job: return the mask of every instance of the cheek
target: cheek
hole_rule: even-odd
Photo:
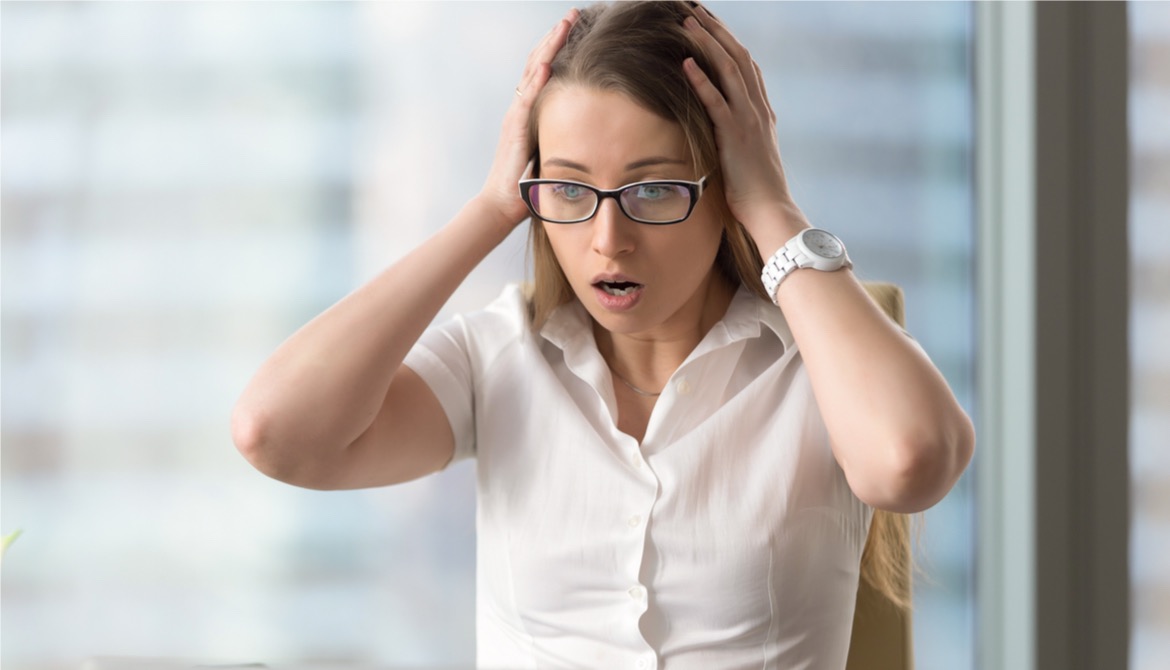
[[[698,257],[714,259],[718,251],[724,232],[724,227],[720,218],[711,209],[701,210],[697,209],[692,220],[694,225],[688,236],[693,255]]]
[[[582,251],[577,248],[577,243],[574,238],[575,230],[570,226],[542,223],[545,236],[556,260],[567,277],[572,281],[572,265],[574,260],[583,257]]]

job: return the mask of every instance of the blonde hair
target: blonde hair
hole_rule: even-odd
[[[577,85],[599,90],[620,92],[644,108],[682,127],[696,176],[710,175],[704,197],[715,197],[718,217],[723,221],[723,235],[714,264],[722,277],[734,286],[743,285],[762,298],[770,300],[760,278],[764,262],[757,247],[743,225],[733,217],[725,201],[713,126],[705,109],[683,73],[682,62],[690,56],[718,87],[718,80],[705,53],[683,27],[683,20],[699,10],[689,3],[674,1],[596,3],[584,9],[553,62],[551,79],[534,104],[529,131],[531,146],[537,147],[534,157],[534,176],[539,176],[538,118],[545,95],[560,86]],[[903,549],[908,521],[906,516],[876,511],[861,566],[861,578],[901,609],[909,608],[908,549]],[[533,218],[530,226],[529,247],[534,279],[527,289],[532,327],[538,328],[556,308],[576,298],[552,249],[542,224]]]
[[[696,11],[685,2],[619,2],[611,4],[596,4],[585,8],[552,64],[552,78],[535,103],[530,123],[530,144],[536,148],[534,177],[539,173],[538,121],[542,104],[548,92],[561,86],[576,85],[624,94],[644,108],[682,127],[696,177],[709,175],[706,193],[717,196],[724,192],[713,128],[705,109],[683,74],[682,61],[690,55],[705,72],[712,72],[707,57],[683,27],[682,21]],[[722,276],[733,285],[744,284],[762,297],[767,297],[760,278],[763,265],[758,249],[742,225],[732,217],[723,197],[717,197],[717,212],[725,227],[715,264]],[[533,322],[538,328],[555,308],[575,297],[557,261],[540,222],[533,219],[530,229],[529,248],[533,269],[531,312]]]

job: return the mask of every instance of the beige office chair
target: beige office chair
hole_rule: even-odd
[[[863,554],[860,580],[846,670],[913,670],[911,602],[911,585],[912,559],[908,516],[875,510],[868,541]],[[898,324],[904,326],[904,301],[901,289],[892,283],[866,282],[865,287],[874,301]]]

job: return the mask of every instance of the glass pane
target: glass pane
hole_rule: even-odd
[[[295,328],[432,233],[479,188],[527,51],[568,6],[564,3],[5,3],[2,31],[3,121],[3,500],[0,532],[25,531],[5,556],[3,667],[18,670],[105,654],[253,661],[352,659],[420,666],[465,663],[473,658],[474,475],[467,463],[433,478],[390,489],[342,493],[302,491],[263,479],[237,455],[226,432],[229,407],[260,361]],[[814,222],[843,236],[862,278],[897,282],[907,291],[909,329],[938,363],[970,412],[973,360],[970,15],[963,3],[719,3],[715,8],[760,61],[780,120],[781,145],[797,198]],[[966,477],[948,499],[928,513],[919,559],[928,576],[916,585],[915,638],[918,668],[971,668],[972,664],[972,490]],[[448,313],[476,309],[498,295],[501,284],[524,276],[523,230],[490,256],[448,304]],[[459,50],[436,50],[436,35]]]
[[[965,408],[974,418],[973,197],[972,154],[973,96],[971,7],[964,3],[720,3],[716,9],[753,53],[767,77],[768,90],[779,119],[780,145],[795,196],[814,224],[836,232],[846,241],[860,278],[896,282],[906,291],[908,328],[942,370]],[[927,514],[916,558],[923,570],[915,582],[914,640],[917,668],[956,670],[974,667],[973,466],[949,496]]]
[[[1131,160],[1130,228],[1131,296],[1130,334],[1131,353],[1131,470],[1132,474],[1131,589],[1133,620],[1131,664],[1132,670],[1159,670],[1170,656],[1170,525],[1170,453],[1166,443],[1170,430],[1170,352],[1164,339],[1170,331],[1170,187],[1170,4],[1138,1],[1129,5],[1131,48],[1129,105]]]

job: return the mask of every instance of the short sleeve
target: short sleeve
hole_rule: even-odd
[[[404,359],[405,364],[421,376],[442,405],[456,441],[452,463],[472,457],[475,451],[474,436],[474,383],[470,352],[463,318],[457,317],[439,326],[433,326],[426,331]]]
[[[523,288],[516,284],[509,284],[500,295],[482,310],[459,315],[443,324],[429,327],[404,359],[404,363],[421,376],[438,399],[446,414],[455,439],[455,449],[452,462],[472,457],[476,454],[476,407],[481,405],[476,396],[482,389],[485,376],[500,353],[527,339],[529,328],[527,300]]]

